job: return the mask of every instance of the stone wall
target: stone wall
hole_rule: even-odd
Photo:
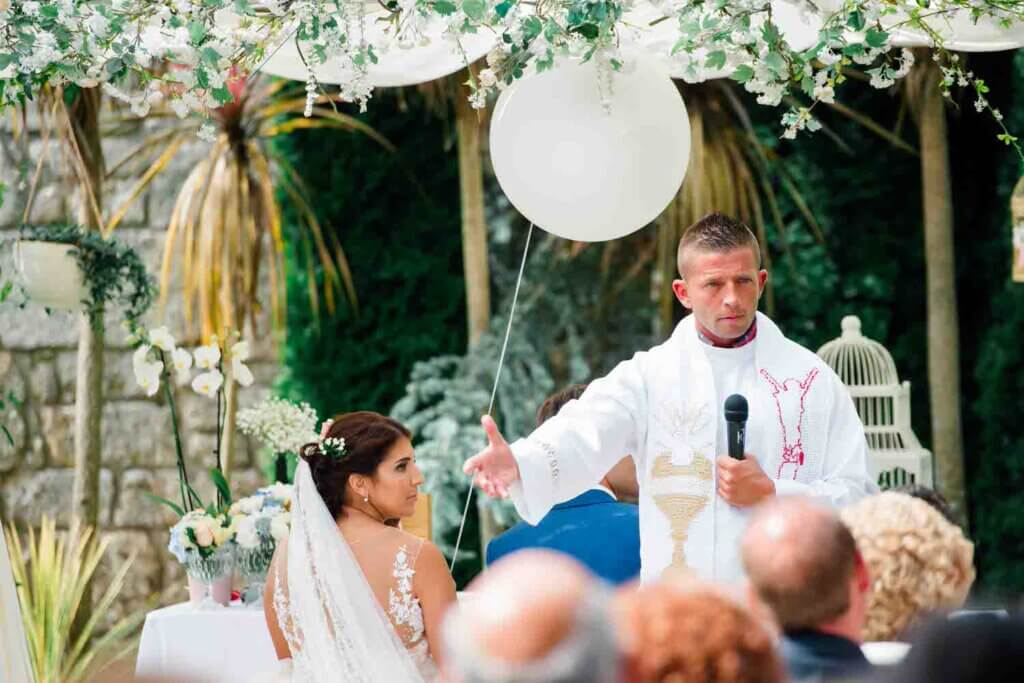
[[[142,496],[147,490],[173,500],[177,497],[175,458],[168,407],[161,397],[147,398],[134,382],[131,358],[118,312],[111,312],[106,322],[100,534],[111,541],[100,581],[132,553],[138,553],[115,613],[187,599],[183,570],[166,550],[168,526],[174,521],[173,513]],[[76,314],[56,312],[49,314],[31,302],[21,308],[18,291],[0,309],[0,391],[10,390],[22,403],[0,416],[13,437],[14,447],[0,437],[0,518],[23,527],[37,524],[44,514],[56,518],[61,525],[68,522],[72,482],[77,323]],[[0,214],[0,281],[13,277],[11,246],[27,202],[28,182],[44,149],[48,149],[29,222],[39,223],[74,219],[78,199],[68,178],[70,167],[52,138],[47,145],[34,115],[23,128],[2,112],[0,116],[0,180],[8,186]],[[137,199],[114,234],[137,249],[152,272],[158,276],[170,211],[185,177],[209,147],[199,139],[188,142],[150,188]],[[199,492],[208,500],[212,490],[203,473],[212,465],[216,404],[184,387],[176,391],[191,479],[205,481]],[[109,169],[147,137],[169,124],[133,121],[106,136],[103,147]],[[239,436],[232,487],[236,494],[247,494],[264,482],[258,468],[258,448]],[[257,344],[250,367],[257,378],[253,386],[239,392],[242,407],[263,398],[276,371],[273,351],[265,342]],[[105,212],[109,216],[129,194],[141,169],[128,166],[110,177],[105,189]],[[149,324],[167,323],[181,344],[186,332],[179,286],[171,286],[165,315],[159,321],[151,311]]]

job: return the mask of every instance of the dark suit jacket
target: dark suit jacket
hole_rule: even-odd
[[[619,502],[603,490],[592,489],[572,499],[557,505],[535,526],[521,522],[488,543],[486,555],[488,564],[518,550],[529,548],[544,548],[562,552],[578,560],[597,575],[614,584],[623,583],[638,576],[640,569],[640,551],[638,506]]]
[[[867,675],[872,671],[872,667],[862,652],[858,644],[845,638],[812,630],[786,632],[781,641],[781,652],[791,681],[795,683],[825,681],[839,681],[848,680]]]

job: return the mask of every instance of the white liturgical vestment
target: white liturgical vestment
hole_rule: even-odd
[[[781,495],[801,494],[843,506],[877,490],[868,473],[865,433],[848,392],[834,372],[816,355],[784,337],[772,320],[758,312],[756,337],[749,344],[733,349],[713,348],[699,339],[692,314],[681,321],[668,341],[617,365],[608,375],[591,383],[580,399],[570,402],[527,437],[511,444],[521,475],[509,492],[518,512],[529,523],[536,524],[554,504],[570,499],[596,484],[619,459],[631,454],[635,461],[639,485],[642,581],[655,580],[669,567],[692,571],[703,578],[729,582],[743,578],[738,545],[749,512],[731,506],[716,495],[716,457],[727,452],[723,402],[732,392],[746,396],[749,406],[745,451],[754,455]]]

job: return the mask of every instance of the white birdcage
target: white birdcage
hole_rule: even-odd
[[[912,430],[910,418],[910,385],[908,381],[900,382],[892,356],[883,345],[862,335],[860,319],[855,316],[845,316],[841,322],[842,332],[840,337],[823,345],[817,353],[838,375],[848,389],[864,426],[869,448],[869,467],[880,488],[884,489],[909,484],[919,484],[930,488],[934,486],[932,454],[922,447]]]

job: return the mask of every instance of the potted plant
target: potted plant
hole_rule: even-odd
[[[59,225],[23,226],[20,239],[14,245],[15,262],[23,289],[29,298],[50,309],[74,310],[83,307],[95,326],[102,326],[103,313],[111,302],[123,305],[125,320],[134,325],[148,309],[156,293],[156,286],[135,250],[115,238],[106,239],[77,225]]]

